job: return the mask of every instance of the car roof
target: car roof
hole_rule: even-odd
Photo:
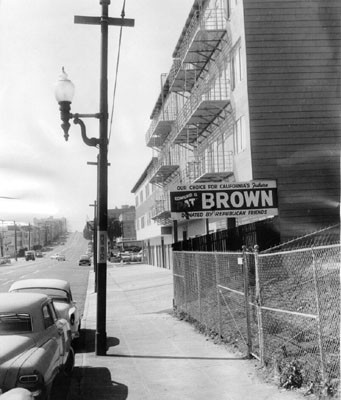
[[[0,293],[0,312],[15,312],[26,313],[24,312],[30,313],[35,306],[40,306],[46,302],[49,299],[47,295],[36,293],[21,293],[14,292],[10,293]]]
[[[88,259],[91,257],[87,255],[82,255],[81,254],[80,259]]]
[[[64,280],[56,279],[24,279],[26,280],[21,280],[14,282],[11,286],[9,290],[10,291],[26,288],[52,288],[59,289],[70,292],[70,283]]]

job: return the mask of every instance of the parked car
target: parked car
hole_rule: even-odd
[[[124,251],[126,252],[121,253],[121,261],[124,263],[128,263],[132,261],[132,256],[130,252],[128,251]]]
[[[116,263],[121,261],[121,257],[119,253],[115,252],[117,253],[112,253],[108,258],[110,262],[116,262]]]
[[[86,255],[82,255],[79,260],[79,266],[88,265],[86,266],[91,266],[91,260],[90,256]]]
[[[66,258],[64,254],[61,254],[57,253],[55,254],[50,256],[51,259],[54,259],[58,261],[66,261]]]
[[[59,318],[52,301],[48,296],[36,293],[0,293],[0,376],[0,388],[3,393],[17,387],[22,387],[30,391],[35,399],[44,400],[48,399],[54,379],[62,369],[66,374],[71,372],[74,364],[74,354],[71,345],[71,334],[68,323],[65,319]]]
[[[40,251],[36,251],[36,257],[39,258],[43,257],[43,253]]]
[[[25,259],[26,261],[33,260],[34,262],[35,258],[35,251],[31,250],[27,250],[29,251],[25,251]]]
[[[138,252],[136,256],[136,261],[138,262],[142,262],[143,260],[143,250],[142,250]]]
[[[34,400],[33,394],[28,390],[24,388],[14,388],[1,395],[0,393],[0,396],[1,400]]]
[[[2,256],[4,257],[0,257],[0,265],[11,264],[11,258],[8,256]]]
[[[72,339],[78,338],[79,336],[81,321],[80,313],[76,303],[73,299],[71,291],[70,283],[64,280],[56,279],[27,279],[14,282],[10,287],[9,292],[41,293],[49,296],[53,300],[54,306],[60,318],[64,318],[69,322],[70,326]]]

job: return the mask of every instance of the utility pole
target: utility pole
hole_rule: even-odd
[[[119,18],[110,18],[108,14],[110,2],[110,0],[100,0],[102,11],[101,17],[74,16],[74,23],[97,25],[101,25],[101,51],[100,74],[100,103],[99,132],[98,183],[99,187],[98,194],[98,227],[97,238],[98,242],[97,267],[97,314],[95,344],[96,355],[106,355],[107,348],[106,331],[106,298],[107,276],[107,174],[108,128],[108,31],[108,25],[127,26],[134,26],[134,20]]]
[[[15,255],[15,259],[17,262],[17,236],[16,223],[14,220],[14,239]]]
[[[28,250],[31,250],[31,226],[29,222],[28,231],[29,235],[28,242]]]
[[[97,292],[97,202],[95,199],[94,204],[93,204],[88,205],[94,207],[94,217],[93,236],[93,260],[94,266],[95,280],[95,284],[94,291]]]
[[[3,244],[4,239],[3,241],[4,234],[3,231],[4,230],[3,226],[3,222],[5,221],[1,220],[2,224],[2,226],[0,238],[0,243],[1,257],[5,256],[4,255]]]

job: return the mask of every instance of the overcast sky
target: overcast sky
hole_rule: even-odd
[[[39,218],[64,216],[70,221],[72,229],[82,230],[87,218],[93,218],[93,208],[88,206],[96,199],[96,167],[87,165],[87,161],[96,161],[97,149],[85,145],[81,139],[79,126],[71,125],[69,142],[65,142],[60,125],[58,106],[54,97],[54,85],[63,66],[77,88],[71,110],[75,113],[94,113],[99,112],[100,26],[74,24],[74,15],[98,16],[102,13],[98,0],[0,0],[0,196],[16,199],[0,199],[0,219],[32,222],[34,216]],[[109,163],[108,208],[125,204],[134,205],[134,199],[131,190],[152,157],[152,150],[146,147],[144,138],[150,123],[149,117],[160,92],[160,74],[169,71],[172,61],[171,56],[194,0],[126,0],[126,17],[135,19],[135,28],[124,28],[123,32],[113,125],[109,151]],[[109,111],[111,109],[120,27],[109,27]],[[112,0],[109,10],[110,17],[120,17],[124,0]],[[98,120],[85,120],[89,136],[98,137]]]

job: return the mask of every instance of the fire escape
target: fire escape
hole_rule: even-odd
[[[159,152],[158,160],[149,182],[163,189],[163,193],[155,202],[153,218],[160,223],[168,223],[170,216],[170,206],[168,202],[168,185],[179,176],[184,177],[185,183],[226,179],[232,172],[232,156],[229,152],[217,153],[213,159],[211,155],[199,154],[198,147],[223,124],[231,108],[230,89],[230,83],[227,69],[228,51],[226,21],[223,8],[209,8],[209,0],[193,7],[173,54],[173,64],[169,73],[164,80],[160,96],[151,116],[152,122],[146,136],[146,144]],[[179,145],[191,150],[192,156],[185,160],[181,160],[172,152]]]

